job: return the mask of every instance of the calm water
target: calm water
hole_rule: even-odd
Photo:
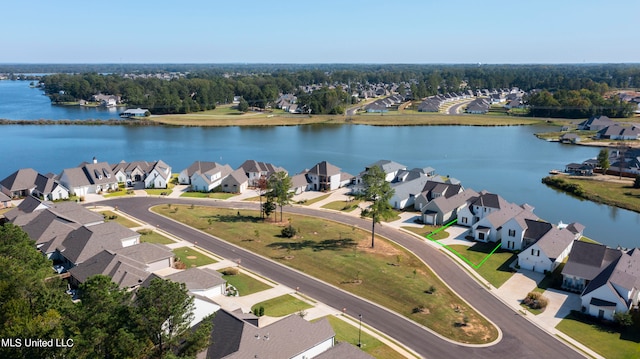
[[[271,162],[285,168],[291,173],[297,173],[324,159],[352,174],[357,174],[367,165],[380,159],[391,159],[411,167],[432,166],[441,174],[458,178],[464,186],[478,191],[483,189],[500,194],[508,201],[533,205],[538,216],[554,223],[578,221],[586,225],[586,235],[608,245],[629,247],[640,246],[639,232],[640,214],[576,199],[548,188],[539,181],[550,169],[561,168],[567,163],[580,161],[597,155],[598,149],[544,142],[534,137],[533,133],[551,129],[542,127],[428,127],[378,127],[354,125],[334,126],[193,128],[161,127],[89,126],[0,126],[4,148],[14,150],[0,152],[0,179],[19,168],[31,167],[43,173],[49,172],[60,173],[62,169],[75,166],[96,156],[98,160],[113,163],[123,160],[165,160],[177,173],[197,159],[227,163],[235,168],[247,159]],[[0,97],[0,111],[6,106],[4,97]],[[0,94],[4,92],[5,81],[0,83]],[[39,97],[37,89],[28,96]],[[1,111],[0,118],[7,117]]]

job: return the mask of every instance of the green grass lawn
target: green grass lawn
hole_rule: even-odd
[[[362,350],[372,356],[379,359],[401,359],[405,357],[403,356],[376,338],[365,332],[361,332],[361,336]],[[327,316],[328,321],[336,334],[336,342],[346,342],[356,346],[358,345],[359,328],[344,321],[334,316]],[[323,318],[319,318],[313,321],[317,321]]]
[[[225,200],[234,196],[236,196],[237,195],[233,193],[215,192],[208,192],[210,193],[202,192],[185,192],[180,196],[182,197],[193,198],[205,198],[220,199]]]
[[[618,331],[598,323],[595,319],[589,319],[579,313],[572,312],[555,327],[557,329],[608,359],[631,359],[640,358],[640,323],[638,320],[640,317],[636,315],[634,319],[635,325]]]
[[[170,189],[145,189],[148,195],[168,195],[172,193],[172,190]]]
[[[595,175],[597,176],[580,178],[575,177],[563,176],[562,178],[566,183],[577,184],[583,189],[585,193],[583,197],[589,200],[622,208],[637,212],[640,212],[640,188],[632,188],[633,183],[632,179],[625,183],[597,180],[602,175]],[[616,176],[608,176],[616,178]]]
[[[185,264],[187,268],[193,267],[197,267],[209,264],[216,263],[217,261],[206,255],[198,251],[188,247],[181,247],[173,250],[173,252],[179,260]]]
[[[334,210],[347,212],[351,212],[358,208],[358,205],[363,202],[360,200],[353,200],[348,202],[344,201],[334,201],[326,204],[321,207],[323,208],[330,209]]]
[[[508,280],[514,273],[509,268],[510,263],[517,258],[517,254],[507,251],[503,251],[499,249],[490,256],[479,268],[475,269],[477,273],[494,286],[498,288]],[[496,246],[496,243],[481,243],[479,242],[470,247],[463,245],[452,245],[448,247],[456,251],[475,265],[479,265]]]
[[[186,206],[154,206],[153,211],[217,236],[237,245],[325,281],[342,289],[364,297],[401,314],[453,340],[470,343],[486,343],[497,339],[497,329],[453,293],[431,272],[429,268],[411,253],[393,243],[378,237],[374,249],[370,248],[370,233],[358,228],[324,220],[318,218],[287,214],[292,226],[298,229],[298,235],[291,239],[281,237],[281,230],[285,224],[260,220],[258,211],[243,210],[239,217],[237,211],[200,206],[190,209]],[[469,318],[469,325],[465,327],[456,325],[464,315]],[[425,293],[432,285],[438,290],[433,295]],[[414,313],[416,307],[424,307],[422,311]]]
[[[319,202],[329,197],[332,194],[326,194],[315,198],[307,200],[303,203],[304,205],[308,206],[315,203]]]
[[[120,189],[117,191],[106,193],[103,196],[103,197],[108,198],[124,196],[129,195],[133,195],[133,192],[127,193],[127,190],[125,189]]]
[[[265,283],[261,281],[257,280],[250,276],[246,274],[240,272],[234,275],[223,275],[223,277],[228,283],[232,285],[237,289],[240,296],[248,295],[272,288],[272,287]]]
[[[140,242],[145,242],[161,244],[170,244],[175,243],[175,241],[152,230],[140,230],[137,232],[141,234]]]
[[[279,297],[274,298],[255,304],[251,309],[252,312],[260,307],[264,307],[264,315],[274,317],[280,317],[306,310],[311,308],[313,306],[292,296],[287,294]]]
[[[118,213],[110,211],[102,211],[99,213],[105,216],[105,221],[113,221],[122,225],[128,228],[132,228],[141,226],[137,223],[130,220],[123,216]],[[116,217],[113,219],[109,219],[109,217]]]
[[[439,226],[425,225],[420,228],[411,226],[401,227],[404,229],[417,234],[421,236],[426,238],[426,236],[443,227]],[[441,230],[430,236],[430,239],[435,240],[439,240],[444,239],[449,237],[449,233],[445,230]]]

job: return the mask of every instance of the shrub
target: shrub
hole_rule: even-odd
[[[420,312],[424,311],[425,307],[424,305],[420,305],[418,306],[413,308],[412,311],[413,314],[422,313]]]
[[[548,299],[538,292],[529,292],[526,297],[523,301],[523,304],[527,305],[529,308],[534,309],[545,309],[548,304]]]
[[[295,236],[297,232],[297,230],[293,227],[291,225],[287,225],[289,226],[283,228],[281,232],[281,235],[286,238],[291,238]]]
[[[628,311],[626,312],[615,312],[614,316],[614,320],[619,326],[626,327],[632,326],[634,322],[633,323],[633,318],[630,312]]]
[[[258,312],[258,316],[264,316],[264,307],[262,306],[260,306]]]
[[[226,268],[221,271],[221,273],[224,275],[232,276],[237,275],[239,271],[238,270],[237,268]]]

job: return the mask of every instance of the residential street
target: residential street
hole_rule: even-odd
[[[199,204],[242,209],[257,209],[257,204],[247,202],[209,201],[145,197],[132,198],[120,198],[104,201],[104,205],[117,206],[119,210],[181,238],[196,243],[201,247],[233,261],[239,261],[243,267],[293,288],[299,287],[301,292],[337,309],[346,308],[346,312],[352,316],[363,315],[363,321],[394,338],[424,357],[433,358],[459,357],[464,358],[541,358],[579,358],[583,356],[512,310],[469,276],[460,266],[436,249],[391,226],[377,226],[377,233],[393,240],[409,249],[426,263],[456,292],[501,329],[502,337],[498,344],[483,346],[468,346],[452,343],[432,333],[419,325],[374,304],[262,257],[251,253],[208,235],[152,213],[148,210],[150,206],[163,203]],[[369,221],[336,212],[294,206],[286,207],[284,211],[324,218],[367,229],[371,228]]]

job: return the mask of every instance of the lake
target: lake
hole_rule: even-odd
[[[538,216],[553,223],[578,221],[586,226],[585,235],[608,245],[630,247],[640,246],[637,233],[640,222],[640,214],[574,198],[549,188],[540,182],[550,169],[562,169],[568,162],[578,162],[597,156],[598,148],[566,145],[539,140],[532,134],[554,128],[530,126],[495,127],[446,126],[382,127],[359,125],[318,125],[278,127],[228,127],[222,128],[105,126],[8,125],[0,127],[5,151],[0,154],[0,179],[20,168],[30,167],[42,173],[52,172],[58,174],[64,169],[92,159],[110,162],[161,159],[173,167],[174,172],[180,171],[196,160],[217,161],[236,168],[247,159],[271,162],[285,168],[291,173],[297,173],[325,160],[356,176],[367,165],[380,159],[390,159],[412,168],[431,166],[441,175],[449,175],[460,180],[465,187],[479,191],[484,189],[502,195],[508,201],[533,205]],[[13,97],[13,101],[24,103],[43,96],[46,101],[27,107],[35,113],[50,105],[38,89],[30,89],[26,82],[25,100]],[[0,118],[8,118],[1,110],[6,107],[4,91],[19,82],[0,81]],[[96,118],[89,112],[87,118]]]

